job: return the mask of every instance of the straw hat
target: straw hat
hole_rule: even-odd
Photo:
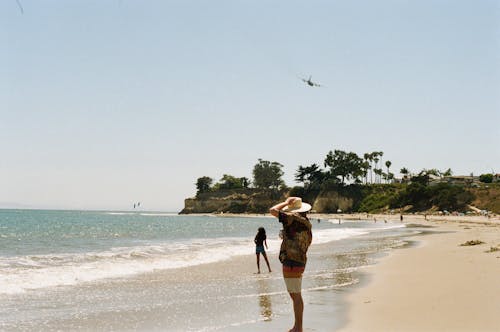
[[[293,202],[282,209],[282,211],[287,212],[291,212],[300,213],[309,211],[311,209],[311,205],[307,203],[304,202],[303,203],[301,198],[298,198],[293,201]]]

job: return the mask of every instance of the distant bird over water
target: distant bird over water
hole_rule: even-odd
[[[312,76],[308,76],[310,77],[306,80],[305,78],[300,77],[301,80],[307,84],[312,87],[320,87],[323,86],[318,83],[316,83],[311,80],[312,78]]]

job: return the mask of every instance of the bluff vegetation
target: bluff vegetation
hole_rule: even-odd
[[[324,168],[317,164],[306,166],[299,166],[295,174],[295,180],[303,185],[288,187],[283,180],[283,164],[259,159],[252,172],[253,179],[225,174],[218,182],[207,176],[198,178],[196,184],[197,192],[196,197],[186,199],[184,208],[180,213],[184,214],[195,213],[266,213],[270,207],[289,196],[301,196],[303,200],[312,204],[312,211],[319,213],[352,212],[386,212],[392,210],[410,212],[419,212],[448,211],[467,212],[470,204],[478,208],[500,213],[500,183],[492,183],[488,174],[478,179],[487,179],[487,184],[476,181],[459,183],[448,181],[452,174],[451,169],[442,172],[435,169],[425,169],[414,175],[406,168],[401,168],[402,179],[396,179],[390,169],[392,163],[388,160],[382,163],[383,151],[365,153],[362,158],[353,152],[334,150],[327,154],[323,164]]]

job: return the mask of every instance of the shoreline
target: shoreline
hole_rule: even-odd
[[[468,215],[458,216],[453,215],[415,214],[403,214],[403,223],[427,221],[428,222],[464,222],[490,224],[500,224],[500,215],[493,214],[489,216],[491,217],[478,215]],[[308,213],[308,217],[311,219],[337,219],[353,221],[360,220],[364,221],[376,219],[377,222],[386,220],[393,222],[399,222],[400,214],[388,214],[378,213],[374,214],[366,213]],[[275,218],[268,213],[264,213],[260,214],[256,213],[193,213],[191,214],[181,214],[184,216],[202,216],[225,217],[250,218]]]
[[[425,227],[432,226],[432,233],[407,237],[411,241],[416,241],[418,245],[390,251],[388,255],[380,259],[373,265],[362,268],[366,281],[351,290],[346,297],[347,311],[346,324],[338,330],[343,332],[362,331],[498,331],[498,312],[500,308],[500,284],[497,279],[500,274],[500,223],[498,219],[481,217],[439,216],[440,219],[425,220],[423,215],[418,218],[406,218],[404,224],[417,223]],[[481,240],[484,244],[469,246],[460,246],[470,240]],[[487,252],[496,247],[498,251]]]
[[[310,248],[308,267],[304,276],[305,331],[471,331],[492,331],[500,304],[494,296],[500,292],[497,280],[500,273],[500,222],[494,218],[463,216],[441,216],[442,220],[425,220],[424,216],[404,215],[404,221],[400,222],[399,215],[369,215],[372,219],[366,219],[366,214],[310,214],[311,222],[322,230],[332,222],[341,233],[345,229],[359,230],[360,234],[327,242],[319,242]],[[276,331],[288,329],[293,318],[289,299],[283,284],[277,253],[279,246],[275,240],[269,249],[272,274],[255,275],[255,256],[253,251],[224,260],[174,269],[160,269],[140,274],[75,285],[50,288],[19,297],[10,296],[5,308],[25,308],[26,315],[0,322],[0,329],[10,330],[29,329],[40,324],[39,330],[137,330],[160,331],[169,326],[171,330],[204,330],[208,320],[212,329],[219,331]],[[225,214],[224,217],[240,218],[241,225],[272,222],[271,220],[241,220],[242,217],[275,218],[269,215],[255,215]],[[77,299],[69,317],[58,298]],[[469,240],[483,240],[485,244],[473,246],[459,246]],[[499,251],[490,253],[484,252],[494,245]],[[363,232],[364,228],[384,231]],[[339,218],[347,225],[336,225]],[[233,220],[218,220],[230,225]],[[189,312],[204,313],[193,317]],[[322,219],[321,225],[315,219]]]
[[[280,331],[290,327],[293,315],[291,304],[282,279],[281,268],[277,255],[279,241],[270,242],[269,257],[273,273],[267,273],[264,265],[262,275],[257,275],[252,240],[250,236],[248,253],[209,263],[170,269],[160,269],[133,275],[52,287],[27,292],[21,296],[15,294],[3,298],[3,313],[13,312],[0,321],[0,330],[10,331],[27,330],[79,330],[106,331],[110,330],[185,331]],[[350,287],[358,282],[358,267],[373,263],[381,255],[385,255],[384,250],[400,243],[401,227],[394,227],[398,231],[371,232],[326,242],[319,241],[309,250],[309,263],[303,284],[304,298],[307,304],[305,316],[309,324],[304,331],[323,331],[340,327],[345,321],[347,307],[343,298],[349,293]],[[328,222],[319,224],[317,229],[330,229]],[[248,221],[267,224],[268,219]],[[384,224],[366,227],[386,229]],[[73,304],[69,312],[66,306],[68,302]]]

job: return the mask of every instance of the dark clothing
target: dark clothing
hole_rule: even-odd
[[[254,241],[257,247],[262,246],[263,248],[264,242],[266,239],[266,234],[262,233],[258,233],[255,238]]]
[[[304,263],[300,263],[292,260],[286,259],[281,263],[285,266],[290,267],[305,267],[305,265]]]
[[[307,261],[306,253],[312,241],[312,234],[311,230],[312,226],[308,218],[296,213],[289,213],[281,211],[279,213],[279,222],[283,224],[283,239],[280,250],[279,259],[282,264],[288,266],[305,266]]]

